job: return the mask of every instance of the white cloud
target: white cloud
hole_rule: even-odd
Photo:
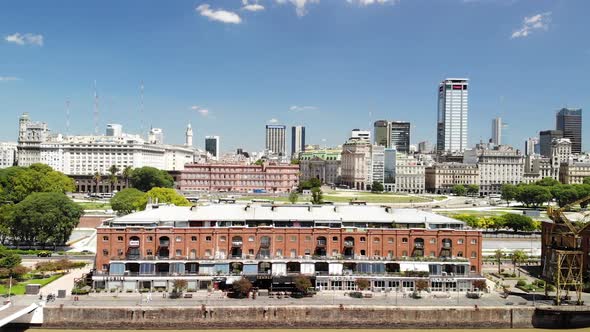
[[[234,24],[238,24],[242,21],[239,15],[233,12],[220,9],[215,10],[211,9],[208,4],[203,4],[196,7],[196,11],[202,16],[204,16],[214,21],[218,21],[224,23]]]
[[[274,118],[273,118],[269,120],[268,119],[268,123],[273,124],[275,124],[279,122],[278,119]]]
[[[0,82],[13,81],[20,81],[21,79],[17,77],[11,76],[0,76]]]
[[[243,7],[241,8],[244,10],[253,12],[260,11],[264,10],[265,8],[264,6],[259,4],[258,1],[259,0],[254,0],[253,4],[252,2],[251,4],[249,0],[242,0]]]
[[[201,107],[197,105],[194,105],[190,107],[190,109],[195,111],[199,113],[201,115],[205,117],[209,115],[210,113],[211,112],[207,109]]]
[[[321,1],[317,0],[274,0],[278,3],[280,4],[291,3],[294,7],[295,5],[296,12],[298,16],[303,16],[307,14],[307,9],[305,8],[307,4],[318,3]]]
[[[358,5],[362,6],[366,6],[374,4],[381,4],[394,3],[392,4],[399,2],[399,0],[345,0],[349,3]]]
[[[24,45],[28,44],[31,45],[42,46],[44,41],[44,37],[40,34],[36,34],[28,33],[22,34],[17,32],[11,35],[6,36],[5,39],[6,42],[13,43],[19,45]]]
[[[524,18],[522,27],[511,34],[511,39],[519,38],[523,38],[528,36],[534,32],[532,31],[539,30],[548,30],[551,19],[551,12],[546,12],[527,17]]]
[[[305,111],[312,110],[316,110],[319,108],[315,106],[300,106],[294,105],[290,107],[289,106],[289,110],[295,112]]]

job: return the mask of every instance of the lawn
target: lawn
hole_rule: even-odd
[[[85,210],[107,210],[111,209],[111,207],[110,203],[102,202],[78,202],[77,204],[83,208]]]
[[[47,278],[39,279],[30,279],[17,283],[12,284],[12,295],[21,295],[25,294],[26,284],[38,284],[42,287],[54,281],[63,276],[63,274],[56,274]],[[6,285],[2,284],[0,287],[0,296],[8,293],[9,286],[7,283]]]

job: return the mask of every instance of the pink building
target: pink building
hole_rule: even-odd
[[[179,172],[177,179],[178,189],[182,191],[206,191],[239,192],[245,193],[262,191],[269,192],[280,192],[287,193],[295,189],[299,183],[299,165],[275,165],[271,164],[255,165],[215,164],[186,164],[184,170]]]

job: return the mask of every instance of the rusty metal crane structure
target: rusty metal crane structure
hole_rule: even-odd
[[[581,298],[583,286],[584,253],[582,249],[582,233],[590,229],[590,223],[587,218],[590,218],[590,212],[581,213],[579,220],[571,220],[565,213],[574,206],[586,202],[590,201],[590,196],[588,196],[577,200],[560,208],[548,207],[547,212],[548,216],[553,222],[544,226],[542,242],[543,248],[543,255],[542,260],[543,264],[542,277],[548,283],[554,284],[556,288],[555,304],[562,304],[563,300],[571,298],[571,292],[575,294],[575,299],[572,298],[577,304],[582,304]]]

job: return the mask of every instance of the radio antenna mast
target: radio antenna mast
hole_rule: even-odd
[[[98,107],[98,103],[97,84],[95,79],[94,82],[94,113],[95,131],[95,135],[98,135],[98,120],[99,112]]]
[[[66,101],[66,135],[69,135],[70,125],[70,103],[69,99],[67,100]]]

